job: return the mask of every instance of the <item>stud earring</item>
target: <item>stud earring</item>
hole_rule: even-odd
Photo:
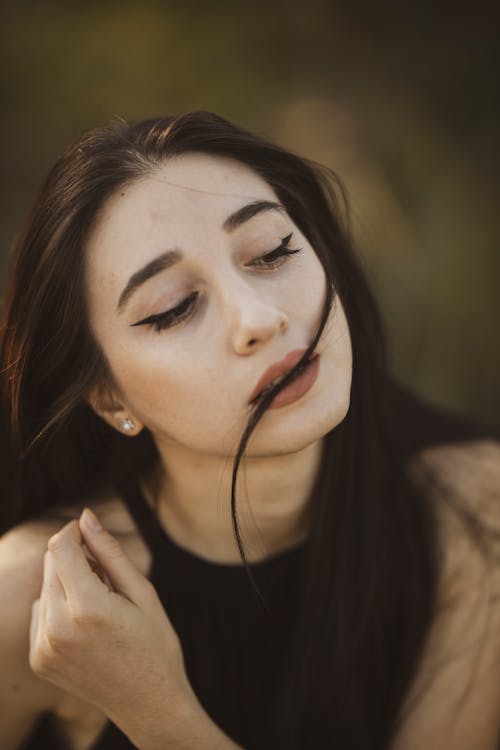
[[[133,430],[135,424],[133,420],[129,418],[128,418],[121,421],[121,427],[125,432],[129,432]]]

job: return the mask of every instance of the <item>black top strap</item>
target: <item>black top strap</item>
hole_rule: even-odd
[[[117,482],[115,486],[117,492],[124,502],[152,556],[151,578],[158,586],[161,597],[169,569],[176,571],[176,580],[182,577],[182,585],[185,590],[189,579],[193,580],[195,587],[199,587],[201,579],[213,584],[215,581],[220,588],[226,580],[229,584],[240,581],[246,574],[243,564],[239,562],[233,563],[220,563],[206,559],[176,543],[162,526],[154,510],[147,501],[141,488],[137,474],[130,474]],[[299,562],[305,550],[305,541],[299,544],[276,553],[258,562],[250,563],[254,573],[272,580],[279,576],[280,570],[287,571],[292,560]]]

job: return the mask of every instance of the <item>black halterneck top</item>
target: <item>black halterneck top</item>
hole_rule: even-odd
[[[150,578],[181,641],[188,678],[203,707],[221,729],[246,750],[261,750],[269,745],[273,714],[273,703],[286,657],[291,621],[294,616],[297,584],[306,542],[252,565],[252,571],[270,612],[264,610],[251,587],[243,565],[214,563],[199,557],[176,544],[163,529],[135,479],[130,479],[117,488],[152,555]],[[49,716],[43,716],[21,750],[67,750],[61,739],[57,737]],[[135,747],[116,726],[110,722],[90,750],[123,750]]]
[[[271,612],[268,617],[251,589],[244,566],[211,563],[176,545],[163,530],[140,490],[136,477],[129,477],[118,489],[151,553],[152,558],[151,579],[182,644],[188,677],[201,703],[217,725],[246,750],[276,750],[272,729],[278,685],[284,677],[288,646],[296,616],[296,601],[307,550],[306,543],[253,565],[252,570]],[[427,403],[391,378],[384,414],[387,435],[391,434],[390,449],[396,463],[404,464],[415,452],[427,446],[492,437],[500,441],[500,433]],[[49,717],[45,715],[21,750],[67,750],[56,736]],[[114,725],[109,723],[91,750],[124,750],[133,746]],[[319,478],[314,494],[323,483]]]

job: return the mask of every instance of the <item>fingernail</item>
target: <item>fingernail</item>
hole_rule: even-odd
[[[89,529],[93,531],[97,531],[102,529],[101,525],[94,513],[89,508],[85,508],[82,515],[84,523]]]

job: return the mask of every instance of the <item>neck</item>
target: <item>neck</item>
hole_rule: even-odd
[[[155,499],[160,520],[173,540],[190,551],[214,562],[227,563],[241,563],[241,558],[233,532],[231,516],[231,487],[233,458],[194,453],[177,444],[164,449],[158,446],[161,460],[152,475],[145,479],[144,490],[151,503]],[[243,457],[239,468],[236,489],[236,514],[247,558],[251,562],[256,562],[298,544],[307,537],[310,527],[310,499],[321,460],[322,440],[318,440],[296,453],[266,457]]]

